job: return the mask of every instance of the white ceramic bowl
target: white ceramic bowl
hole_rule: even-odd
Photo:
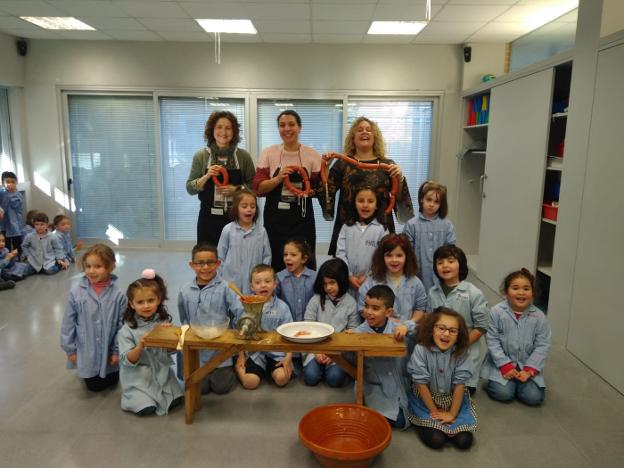
[[[334,329],[331,325],[319,322],[303,321],[301,322],[293,322],[280,325],[276,330],[281,336],[290,341],[301,343],[312,343],[322,341],[334,333]]]
[[[191,328],[195,331],[196,334],[202,338],[207,339],[213,339],[219,337],[224,334],[228,327],[230,319],[226,318],[225,320],[210,320],[204,321],[201,325],[197,324],[191,324]]]

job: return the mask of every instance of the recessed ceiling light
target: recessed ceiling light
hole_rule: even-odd
[[[368,34],[389,35],[416,35],[429,23],[425,21],[373,21],[368,31]]]
[[[206,32],[219,33],[250,34],[257,34],[257,32],[251,21],[247,19],[195,19]]]
[[[56,30],[94,30],[96,29],[83,22],[73,17],[34,17],[22,16],[21,19],[25,20],[45,29]]]

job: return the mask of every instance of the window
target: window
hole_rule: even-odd
[[[428,179],[431,148],[433,111],[433,101],[403,100],[351,99],[348,105],[348,118],[349,126],[358,116],[366,116],[378,124],[384,137],[386,148],[387,157],[399,164],[408,183],[415,211],[418,209],[417,191],[421,183]],[[402,225],[397,224],[397,232],[402,232]]]
[[[206,122],[213,111],[231,111],[237,118],[240,125],[240,147],[248,148],[245,138],[245,99],[163,97],[159,99],[160,109],[161,153],[164,208],[164,234],[166,240],[195,240],[197,220],[199,211],[199,201],[197,196],[190,196],[186,191],[185,185],[189,174],[194,154],[200,149],[205,147],[204,132]]]
[[[17,172],[12,157],[12,148],[10,136],[10,125],[9,110],[8,93],[6,88],[0,88],[0,172],[9,171]]]
[[[76,211],[76,222],[79,237],[102,239],[109,238],[114,241],[118,238],[143,240],[160,238],[161,219],[159,206],[160,184],[158,177],[155,143],[153,102],[151,96],[87,95],[69,95],[68,100],[71,160]]]
[[[299,140],[304,144],[313,148],[322,154],[328,151],[342,150],[342,131],[343,107],[342,100],[285,100],[258,100],[258,148],[262,149],[273,144],[281,143],[276,120],[280,112],[287,109],[293,109],[300,115],[302,122],[302,129]],[[320,206],[315,202],[314,204],[317,242],[329,242],[333,223],[324,220]]]

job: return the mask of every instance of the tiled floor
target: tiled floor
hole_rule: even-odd
[[[325,387],[310,388],[295,380],[284,390],[265,384],[255,391],[245,391],[239,387],[226,396],[207,395],[193,425],[185,425],[182,408],[167,416],[140,418],[120,411],[120,389],[101,394],[88,394],[74,373],[64,369],[64,355],[59,346],[59,329],[70,284],[81,274],[76,269],[51,277],[32,277],[22,282],[13,290],[0,293],[0,467],[222,467],[317,467],[315,460],[297,439],[297,425],[301,416],[313,407],[332,402],[355,401],[352,387],[336,390]],[[413,431],[394,431],[391,445],[377,461],[376,466],[463,467],[624,467],[624,397],[608,385],[563,349],[555,346],[548,361],[546,378],[549,385],[545,405],[537,410],[515,403],[507,405],[493,402],[480,389],[476,396],[479,425],[475,446],[466,454],[449,446],[440,452],[426,449]],[[120,254],[117,272],[122,288],[137,277],[144,267],[155,267],[168,282],[172,315],[177,318],[175,300],[179,286],[192,279],[187,254],[179,252],[124,251]]]

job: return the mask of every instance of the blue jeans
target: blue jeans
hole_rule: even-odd
[[[345,372],[336,364],[327,366],[320,364],[314,359],[303,367],[303,378],[305,384],[313,386],[318,384],[325,376],[325,380],[330,387],[341,387],[346,384],[347,376]]]
[[[55,274],[59,272],[61,268],[60,267],[56,262],[53,266],[48,269],[42,269],[40,272],[36,271],[29,263],[28,268],[26,274],[31,275],[36,274],[41,272],[47,275],[51,275]]]
[[[509,380],[505,386],[490,379],[485,390],[491,398],[498,401],[506,402],[511,401],[517,398],[521,402],[530,406],[539,406],[543,403],[545,395],[545,390],[537,385],[531,378],[523,383],[516,380]]]

